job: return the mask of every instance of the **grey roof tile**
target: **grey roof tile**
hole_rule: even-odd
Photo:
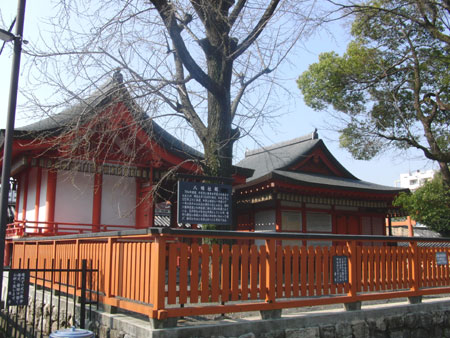
[[[255,170],[253,176],[247,179],[247,184],[254,184],[269,179],[276,178],[304,185],[330,187],[344,189],[377,192],[394,192],[405,191],[408,189],[402,189],[380,185],[360,180],[345,169],[331,153],[316,132],[288,141],[248,152],[246,152],[246,157],[236,165]],[[343,176],[330,176],[306,172],[292,171],[288,169],[309,156],[319,146],[327,157],[340,172]]]
[[[176,138],[165,130],[154,121],[138,107],[123,84],[113,79],[104,86],[100,88],[87,98],[80,101],[81,102],[68,108],[57,114],[48,117],[42,120],[15,129],[15,135],[23,137],[34,138],[36,134],[43,133],[46,135],[58,134],[68,128],[74,127],[75,125],[88,120],[97,114],[99,110],[111,103],[122,101],[127,105],[130,111],[146,132],[150,136],[165,148],[175,153],[183,158],[203,158],[203,154]]]

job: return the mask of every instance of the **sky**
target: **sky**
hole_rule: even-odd
[[[339,148],[338,135],[328,124],[329,116],[327,112],[317,112],[306,106],[303,102],[300,91],[296,85],[296,78],[313,63],[318,61],[318,56],[321,52],[334,51],[341,53],[345,50],[349,37],[344,26],[335,24],[331,29],[333,36],[328,32],[318,32],[296,49],[292,64],[283,65],[281,83],[290,94],[289,105],[283,109],[282,114],[277,120],[275,125],[268,125],[256,136],[259,144],[249,140],[240,144],[235,153],[236,160],[242,159],[246,150],[257,148],[261,145],[268,146],[272,144],[289,140],[311,133],[316,127],[319,134],[331,152],[344,167],[357,177],[363,180],[383,185],[394,186],[401,174],[418,170],[437,169],[436,165],[426,160],[419,151],[406,153],[390,152],[382,155],[370,161],[360,161],[353,159],[346,150]],[[41,0],[37,1],[28,1],[26,8],[24,34],[24,40],[33,41],[41,36],[46,37],[45,27],[42,22],[47,15],[52,12],[52,5],[50,0]],[[12,64],[12,49],[9,45],[0,56],[0,128],[5,129],[8,103],[10,80]],[[0,20],[0,28],[7,29],[17,13],[17,2],[9,0],[0,4],[0,15],[3,19],[3,25]],[[19,93],[16,123],[16,127],[30,123],[30,121],[21,118],[20,105],[24,100]],[[22,54],[22,63],[26,61],[26,56]],[[24,81],[19,80],[19,90]],[[22,68],[21,75],[22,80],[25,75]]]

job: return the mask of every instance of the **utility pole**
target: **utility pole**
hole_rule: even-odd
[[[26,0],[19,0],[15,34],[3,31],[1,33],[9,33],[5,35],[4,41],[14,41],[13,67],[11,72],[10,91],[8,107],[7,122],[5,132],[5,137],[3,147],[3,158],[1,184],[0,217],[0,299],[2,299],[3,280],[4,262],[5,244],[7,221],[10,171],[11,173],[12,147],[17,100],[21,53],[23,40],[23,32]]]

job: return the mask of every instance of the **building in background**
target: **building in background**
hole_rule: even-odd
[[[317,131],[300,138],[247,152],[245,158],[236,165],[254,170],[253,175],[247,179],[245,184],[235,187],[235,197],[237,202],[238,230],[341,234],[372,235],[389,235],[384,226],[386,218],[397,217],[400,210],[391,204],[399,192],[407,192],[408,189],[384,186],[360,180],[344,168],[328,149],[317,133]]]
[[[432,180],[436,171],[431,169],[424,171],[419,170],[412,172],[400,174],[400,179],[394,182],[396,187],[407,188],[413,191],[417,190],[420,187],[426,182]]]
[[[439,236],[438,234],[432,231],[427,229],[427,227],[421,224],[417,224],[410,216],[406,216],[406,218],[392,222],[393,236],[413,236],[432,237]],[[413,172],[405,173],[400,174],[400,179],[395,181],[394,183],[396,187],[404,188],[408,188],[413,192],[422,186],[427,182],[432,180],[436,172],[436,171],[431,169],[426,171],[417,170]]]

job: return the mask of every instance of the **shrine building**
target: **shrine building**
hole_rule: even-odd
[[[58,114],[15,130],[14,137],[11,175],[18,185],[14,221],[7,229],[8,240],[24,236],[46,236],[145,228],[156,226],[178,227],[176,212],[176,186],[179,175],[201,175],[202,154],[171,135],[140,109],[123,83],[121,74],[117,72],[112,80],[76,106],[70,107]],[[246,153],[246,157],[233,168],[233,192],[236,203],[234,229],[241,231],[274,231],[377,235],[386,235],[385,220],[396,212],[391,203],[396,195],[405,189],[383,186],[359,180],[340,164],[315,132],[303,137]],[[0,138],[4,139],[4,131],[1,131]]]
[[[237,202],[238,230],[298,232],[307,233],[376,235],[386,235],[385,220],[399,212],[391,205],[397,193],[408,190],[361,181],[344,168],[331,153],[316,131],[305,136],[267,147],[247,152],[244,159],[236,165],[254,170],[253,177],[247,178],[246,183],[234,188]]]

